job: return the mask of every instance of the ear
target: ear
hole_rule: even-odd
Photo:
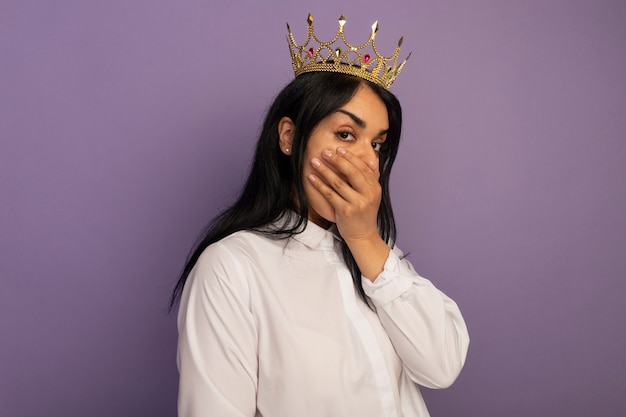
[[[291,155],[293,148],[292,149],[293,138],[295,131],[295,125],[290,118],[285,116],[280,119],[278,124],[279,144],[281,151],[286,155]]]

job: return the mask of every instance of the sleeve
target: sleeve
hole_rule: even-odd
[[[465,361],[469,344],[469,337],[466,325],[459,309],[455,302],[440,291],[428,280],[418,275],[408,261],[402,258],[402,252],[395,247],[390,253],[383,270],[373,282],[363,277],[362,282],[366,295],[372,300],[380,320],[411,379],[418,384],[430,388],[445,388],[451,385],[460,373]]]
[[[178,402],[178,417],[223,416],[254,416],[256,412],[257,364],[257,338],[255,322],[249,306],[249,292],[241,267],[231,252],[218,243],[207,248],[190,274],[185,286],[178,315],[178,328],[179,332],[177,358],[177,363],[180,375]]]

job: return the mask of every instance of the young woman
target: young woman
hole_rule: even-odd
[[[212,222],[188,260],[173,295],[173,305],[180,301],[178,359],[180,375],[179,416],[295,416],[429,416],[417,384],[432,388],[448,387],[457,377],[465,361],[469,340],[465,323],[455,303],[418,274],[394,245],[396,231],[388,192],[391,167],[397,153],[401,129],[401,106],[395,97],[382,85],[359,76],[330,71],[309,71],[298,75],[276,98],[267,115],[257,146],[250,174],[238,200]]]

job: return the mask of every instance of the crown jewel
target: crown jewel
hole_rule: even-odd
[[[361,45],[352,45],[345,39],[344,28],[346,20],[342,14],[338,21],[339,25],[336,35],[329,41],[323,42],[318,39],[313,28],[313,17],[310,13],[307,18],[308,28],[307,40],[301,45],[297,45],[288,23],[288,39],[292,60],[293,69],[296,77],[302,73],[316,71],[339,72],[354,75],[372,82],[388,89],[400,73],[411,54],[398,66],[398,56],[403,39],[401,37],[392,55],[388,57],[381,55],[376,48],[375,41],[378,25],[377,20],[372,26],[368,41]]]

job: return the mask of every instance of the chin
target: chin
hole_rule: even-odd
[[[335,223],[336,219],[334,209],[325,200],[319,203],[322,204],[315,204],[316,202],[310,200],[308,219],[316,224],[321,227],[326,229]]]

